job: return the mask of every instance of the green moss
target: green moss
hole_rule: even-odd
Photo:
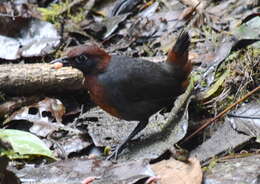
[[[109,155],[109,154],[111,151],[111,147],[110,146],[106,146],[104,149],[103,154],[105,155]]]
[[[218,159],[214,157],[213,157],[207,166],[203,167],[202,170],[204,172],[210,172],[210,170],[211,170],[217,165]]]
[[[61,2],[57,4],[50,4],[52,5],[48,8],[39,8],[37,9],[41,12],[43,20],[48,21],[55,24],[57,21],[57,20],[62,13],[63,12],[67,9],[68,9],[68,13],[70,12],[69,5],[69,1],[67,0],[65,2]]]
[[[218,40],[218,33],[217,33],[209,26],[203,26],[202,29],[205,35],[206,40],[211,40],[214,45],[217,46]]]
[[[221,65],[216,72],[215,79],[215,84],[221,77],[222,75],[228,71],[228,75],[225,76],[225,80],[216,88],[215,92],[210,95],[206,96],[208,98],[197,98],[201,100],[198,106],[202,109],[206,110],[210,113],[214,114],[222,111],[230,105],[234,103],[256,87],[260,82],[260,73],[259,69],[260,65],[259,61],[260,49],[253,48],[249,46],[248,48],[237,51],[232,52]],[[255,100],[259,99],[259,95],[257,98],[257,94],[255,94],[248,99],[248,101]],[[203,83],[203,80],[200,81],[200,86],[207,86],[207,84]],[[209,91],[214,85],[210,87],[205,91]]]
[[[70,14],[68,15],[69,19],[70,19],[74,22],[78,23],[84,20],[85,19],[85,15],[84,12],[85,12],[83,8],[79,8],[76,14],[74,15]]]
[[[38,9],[41,13],[43,21],[44,20],[50,22],[56,25],[57,26],[59,26],[59,21],[62,17],[63,18],[69,19],[76,23],[78,23],[85,19],[84,9],[80,7],[81,8],[76,8],[77,11],[72,12],[72,8],[71,3],[69,0],[64,1],[66,2],[61,2],[56,4],[52,3],[50,7],[46,8],[38,8]]]

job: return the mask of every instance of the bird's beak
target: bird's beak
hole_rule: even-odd
[[[61,57],[63,58],[59,58],[54,60],[49,63],[52,64],[53,64],[55,69],[59,69],[65,66],[70,66],[70,63],[68,57]]]

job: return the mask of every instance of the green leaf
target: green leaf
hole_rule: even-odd
[[[229,71],[228,70],[224,72],[219,78],[210,88],[203,92],[202,92],[198,95],[198,99],[200,100],[204,100],[210,98],[211,96],[215,94],[222,85],[229,74]]]
[[[17,158],[27,158],[32,156],[33,157],[42,156],[50,158],[56,160],[52,153],[42,140],[40,139],[36,136],[30,133],[23,131],[12,129],[0,129],[0,140],[4,142],[6,142],[11,145],[13,150],[10,152],[19,153],[14,157]]]

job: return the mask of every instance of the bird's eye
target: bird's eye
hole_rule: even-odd
[[[76,56],[75,60],[77,64],[82,64],[88,60],[88,57],[84,55],[81,55],[77,57]]]

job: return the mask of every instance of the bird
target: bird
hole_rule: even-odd
[[[133,138],[146,127],[149,121],[149,117],[169,105],[173,103],[178,96],[184,93],[189,83],[189,76],[192,70],[192,65],[188,57],[190,41],[189,35],[187,31],[182,31],[179,35],[173,47],[168,52],[166,62],[152,62],[148,60],[120,55],[110,55],[102,49],[95,45],[82,45],[76,46],[69,50],[65,57],[59,58],[51,62],[56,69],[63,67],[70,66],[83,72],[84,78],[84,85],[93,101],[102,109],[115,117],[129,121],[140,121],[132,132],[125,138],[107,158],[108,159],[117,159],[119,154],[123,151],[129,141]]]

